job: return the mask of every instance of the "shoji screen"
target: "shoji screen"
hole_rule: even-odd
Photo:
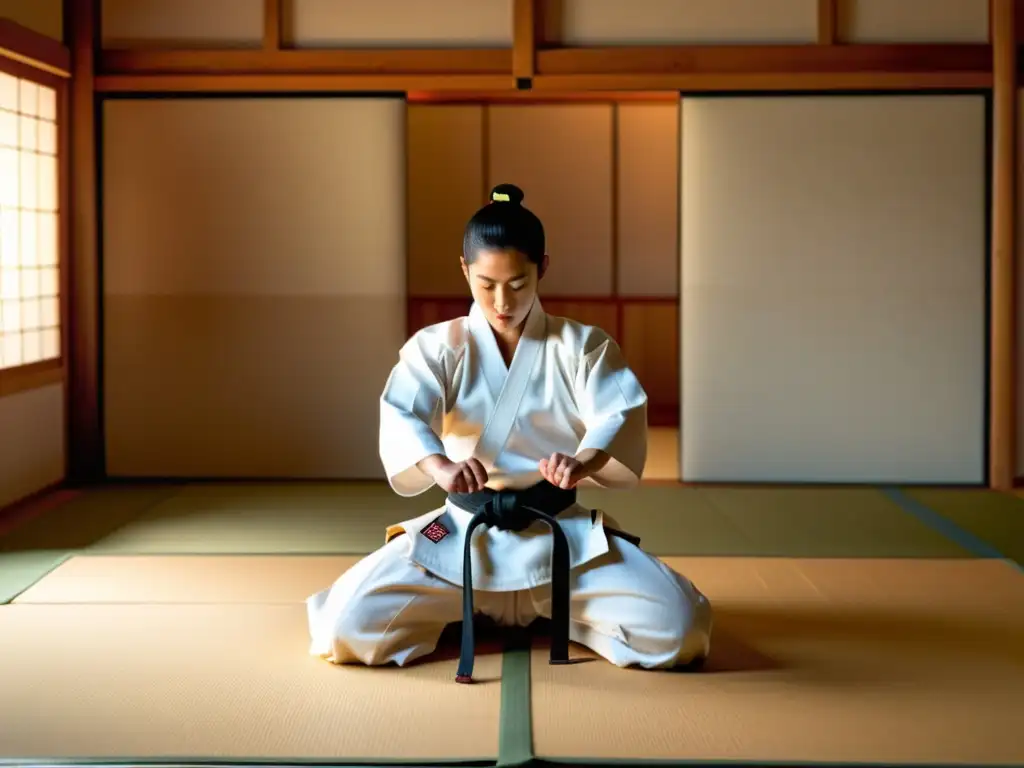
[[[689,481],[757,481],[980,482],[984,476],[986,361],[986,106],[982,96],[930,96],[685,98],[681,115],[681,194],[682,474]]]
[[[405,337],[405,104],[397,99],[244,98],[108,101],[103,108],[104,402],[108,468],[113,475],[188,476],[280,476],[358,478],[382,476],[377,451],[377,398]]]

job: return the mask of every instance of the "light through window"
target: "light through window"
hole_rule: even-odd
[[[57,92],[52,88],[0,72],[0,369],[8,369],[60,358],[60,348],[57,127]]]

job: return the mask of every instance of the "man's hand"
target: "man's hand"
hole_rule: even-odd
[[[450,493],[470,493],[483,490],[488,479],[487,472],[481,463],[475,458],[470,458],[465,461],[456,463],[451,461],[444,457],[436,455],[426,460],[421,468],[431,476],[440,488]]]
[[[565,489],[572,489],[589,474],[587,467],[576,458],[559,453],[553,453],[549,458],[541,460],[538,465],[540,473],[548,482],[557,487]]]

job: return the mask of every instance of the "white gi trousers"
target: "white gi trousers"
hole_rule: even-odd
[[[618,536],[608,535],[609,552],[571,570],[570,638],[618,667],[665,668],[682,665],[708,656],[713,615],[709,601],[691,582],[648,553]],[[337,664],[405,665],[433,652],[445,627],[462,620],[462,588],[427,571],[410,558],[410,535],[400,535],[347,570],[332,586],[307,599],[312,654]],[[539,618],[550,619],[551,583],[515,591],[474,590],[475,611],[504,626],[526,626]]]

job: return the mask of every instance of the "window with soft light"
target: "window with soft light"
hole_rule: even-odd
[[[61,359],[58,192],[57,92],[54,88],[0,71],[0,371]]]

